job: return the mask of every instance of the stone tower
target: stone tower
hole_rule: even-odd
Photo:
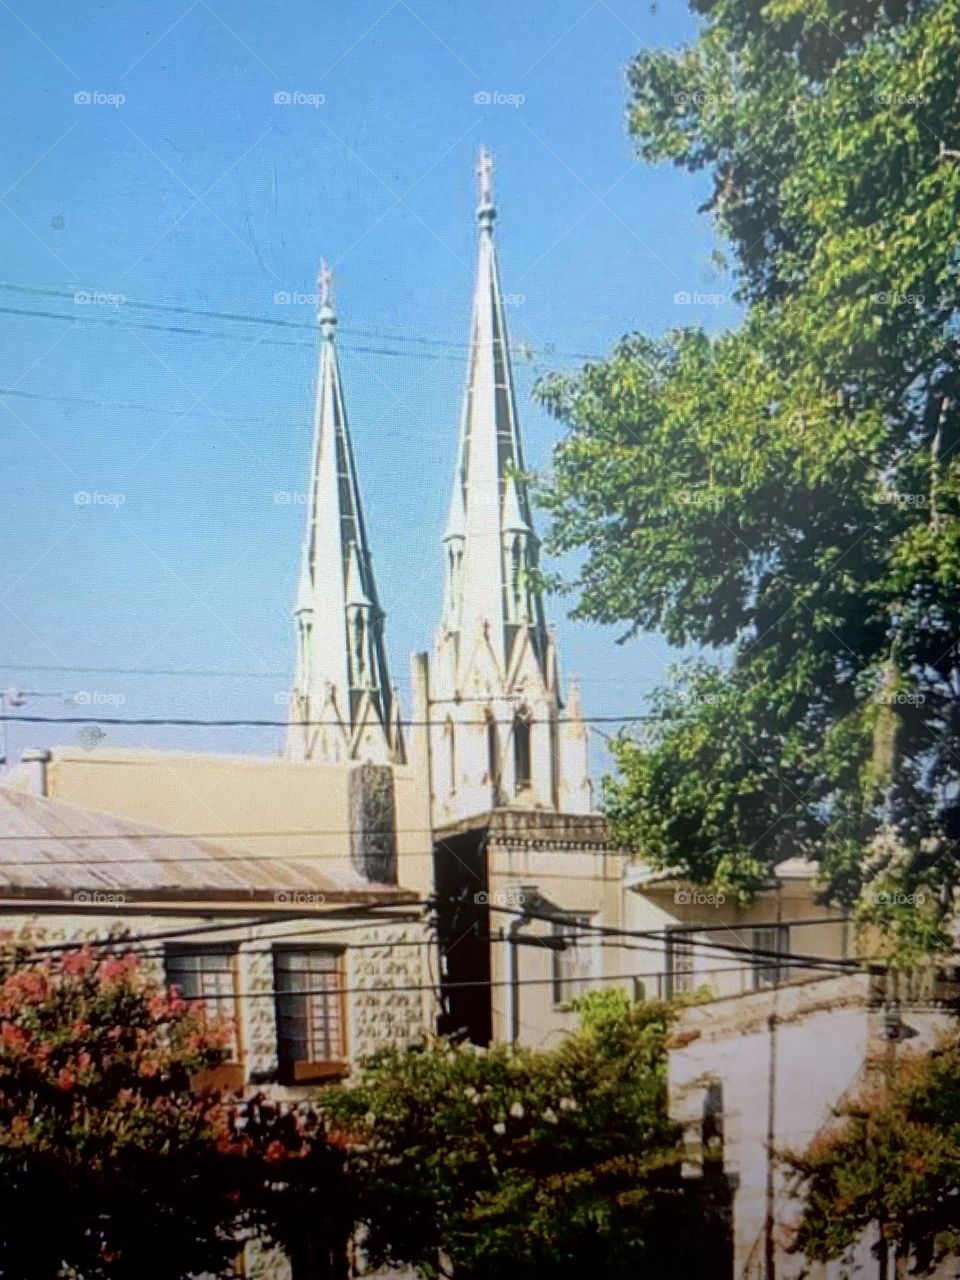
[[[419,737],[429,758],[435,827],[443,827],[503,806],[577,814],[592,810],[586,732],[575,687],[566,706],[562,700],[555,640],[547,625],[537,577],[539,549],[527,486],[510,351],[495,246],[491,158],[483,150],[478,167],[478,260],[473,301],[467,375],[460,425],[458,458],[443,546],[443,611],[432,654],[414,658],[415,719],[431,726]]]

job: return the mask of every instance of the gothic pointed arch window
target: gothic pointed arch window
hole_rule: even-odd
[[[514,775],[515,792],[518,796],[530,789],[532,784],[531,716],[528,708],[523,707],[515,715],[513,725]]]
[[[359,686],[364,683],[366,675],[366,621],[363,610],[359,608],[355,611],[354,624],[354,657],[355,685]]]
[[[511,563],[512,611],[514,617],[518,622],[524,620],[524,555],[523,540],[519,534],[514,536],[512,543],[511,556]]]
[[[484,715],[484,731],[486,740],[487,760],[487,773],[491,788],[494,803],[500,803],[500,788],[502,769],[499,728],[493,712],[488,708]]]

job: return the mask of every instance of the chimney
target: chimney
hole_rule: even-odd
[[[51,752],[45,749],[27,748],[22,751],[18,772],[25,784],[25,789],[32,794],[43,796],[48,796],[48,765],[51,759]]]

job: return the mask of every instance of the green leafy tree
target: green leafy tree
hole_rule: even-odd
[[[498,1047],[485,1051],[438,1042],[419,1052],[387,1052],[370,1062],[357,1084],[328,1096],[324,1109],[330,1123],[352,1147],[350,1162],[366,1251],[374,1264],[412,1265],[425,1277],[448,1275],[476,1280],[513,1275],[575,1280],[592,1271],[612,1279],[656,1272],[667,1257],[682,1265],[690,1232],[683,1229],[687,1201],[680,1190],[676,1131],[667,1118],[665,1100],[665,1044],[672,1013],[657,1003],[631,1005],[621,993],[609,992],[582,1001],[583,1028],[549,1052]]]
[[[960,1206],[957,1194],[960,1175],[960,1044],[956,1034],[946,1038],[932,1055],[908,1054],[890,1071],[887,1079],[875,1082],[841,1110],[835,1123],[821,1134],[806,1151],[787,1157],[800,1179],[805,1209],[794,1244],[808,1258],[823,1261],[839,1258],[867,1232],[880,1237],[879,1249],[896,1248],[897,1256],[910,1261],[912,1274],[928,1274],[944,1256],[954,1256],[960,1248]]]
[[[173,1280],[199,1274],[235,1276],[234,1261],[245,1239],[253,1234],[294,1248],[305,1245],[292,1211],[311,1207],[317,1226],[312,1239],[336,1234],[317,1204],[335,1209],[341,1157],[309,1115],[283,1114],[260,1098],[242,1104],[195,1086],[202,1073],[222,1061],[228,1031],[149,978],[134,954],[68,950],[59,959],[33,960],[20,948],[8,953],[0,965],[0,1277],[16,1280]],[[341,1246],[351,1221],[341,1213],[339,1229]]]
[[[659,629],[671,643],[714,651],[724,659],[689,663],[660,694],[644,734],[620,740],[606,804],[619,835],[659,863],[749,892],[784,858],[800,854],[820,861],[827,893],[843,902],[863,901],[875,923],[897,927],[917,949],[945,943],[942,915],[957,877],[960,822],[960,385],[956,343],[960,250],[960,0],[689,0],[702,25],[696,42],[679,50],[644,52],[630,67],[630,123],[642,158],[712,174],[711,211],[730,251],[742,323],[714,337],[692,329],[624,340],[608,360],[541,384],[542,400],[567,427],[542,498],[553,517],[552,550],[580,553],[576,615],[638,631]]]

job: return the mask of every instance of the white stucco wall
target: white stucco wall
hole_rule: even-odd
[[[688,1010],[680,1017],[669,1058],[670,1113],[686,1128],[690,1172],[697,1172],[703,1104],[709,1084],[721,1086],[724,1135],[724,1171],[736,1181],[733,1231],[736,1280],[762,1280],[770,1190],[777,1280],[835,1280],[874,1277],[878,1272],[867,1239],[846,1261],[818,1269],[789,1250],[800,1208],[785,1167],[770,1153],[803,1149],[833,1117],[833,1108],[860,1085],[865,1068],[895,1061],[895,1055],[928,1047],[951,1022],[945,1010],[904,1008],[903,1019],[914,1035],[902,1044],[891,1045],[882,1038],[882,1010],[868,1002],[869,979],[863,974],[815,980],[748,995],[722,999]]]

